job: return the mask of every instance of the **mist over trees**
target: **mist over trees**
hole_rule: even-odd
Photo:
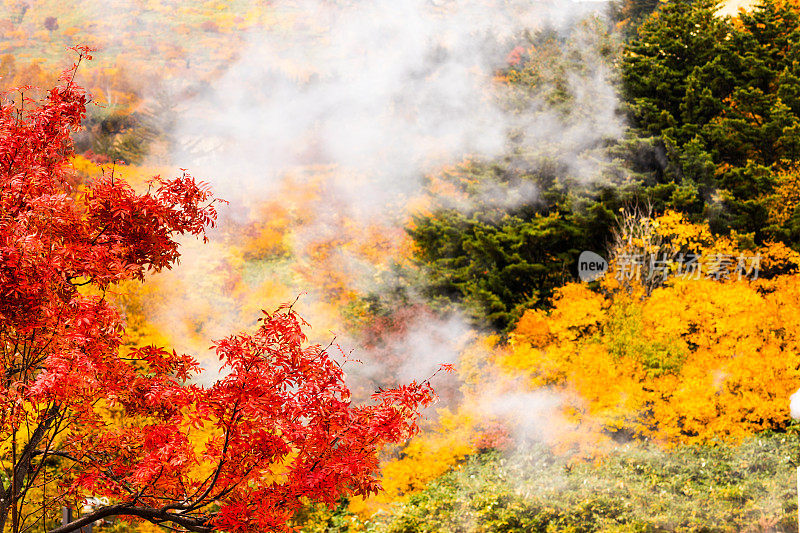
[[[656,213],[672,210],[687,214],[694,221],[708,220],[712,231],[722,235],[734,229],[743,243],[762,244],[776,239],[798,250],[797,220],[789,183],[796,180],[800,102],[798,98],[798,11],[790,2],[764,2],[735,20],[717,16],[718,2],[707,0],[696,2],[667,2],[643,21],[619,52],[619,70],[618,87],[624,98],[617,111],[626,116],[631,127],[623,139],[611,139],[603,149],[606,158],[588,184],[577,182],[568,168],[528,161],[530,168],[543,167],[526,175],[514,153],[485,165],[465,165],[461,176],[456,172],[444,179],[463,179],[467,184],[528,180],[538,193],[533,200],[492,214],[477,186],[473,186],[475,207],[463,211],[445,209],[416,221],[410,232],[418,246],[420,262],[429,269],[432,281],[428,292],[436,299],[464,299],[501,329],[515,322],[526,307],[546,307],[553,288],[576,276],[575,262],[582,249],[605,250],[620,207],[650,206]],[[536,71],[543,55],[531,52],[513,69]],[[547,100],[555,106],[574,104],[568,94],[556,93]],[[619,12],[650,11],[644,4],[624,4]],[[567,58],[546,65],[557,72],[570,69]],[[535,87],[543,81],[530,76],[509,79]],[[557,79],[544,84],[546,90],[560,85]]]
[[[800,385],[800,184],[800,4],[795,0],[759,0],[740,12],[712,0],[613,0],[608,3],[512,0],[295,1],[177,0],[63,2],[8,0],[0,8],[0,141],[0,436],[0,533],[76,531],[89,524],[101,533],[176,531],[430,532],[627,531],[794,531],[798,520],[795,481],[800,427],[789,415],[789,398]],[[93,60],[59,80],[68,46],[85,57],[88,47],[98,48]],[[578,260],[585,251],[593,252],[591,281]]]

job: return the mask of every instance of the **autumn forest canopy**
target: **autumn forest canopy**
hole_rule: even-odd
[[[798,516],[796,468],[800,461],[800,425],[791,418],[790,398],[800,387],[800,7],[796,0],[425,1],[214,1],[132,0],[100,2],[3,0],[0,10],[0,352],[0,532],[149,531],[309,532],[796,531]]]

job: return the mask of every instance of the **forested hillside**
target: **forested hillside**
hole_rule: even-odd
[[[796,469],[800,463],[800,427],[789,411],[800,382],[800,1],[608,0],[327,1],[3,1],[0,11],[0,86],[5,91],[0,122],[0,332],[5,380],[0,385],[0,531],[69,533],[93,522],[93,531],[301,531],[310,532],[796,531],[798,520]]]

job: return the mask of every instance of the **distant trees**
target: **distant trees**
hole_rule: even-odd
[[[47,16],[44,20],[43,24],[46,29],[51,32],[56,31],[59,27],[57,17],[51,16]]]
[[[20,24],[23,20],[30,6],[26,1],[20,0],[15,0],[10,3],[9,8],[13,14],[13,20],[15,24]]]
[[[680,186],[682,196],[691,195],[698,199],[696,215],[708,218],[713,231],[723,232],[730,228],[753,234],[758,242],[775,236],[800,247],[800,235],[791,226],[770,224],[769,212],[775,191],[777,174],[795,166],[800,156],[800,8],[795,4],[778,0],[766,0],[734,20],[716,17],[717,1],[701,0],[694,2],[673,1],[666,3],[639,28],[639,35],[627,46],[621,65],[624,89],[634,123],[641,135],[654,137],[665,150],[668,162],[665,180]]]
[[[637,29],[643,20],[659,6],[659,0],[616,0],[610,3],[611,16],[627,36],[631,36],[635,35]]]
[[[468,209],[441,209],[430,215],[417,216],[408,230],[415,244],[416,258],[423,266],[427,275],[426,295],[441,308],[455,300],[463,300],[474,314],[476,321],[503,330],[516,321],[525,309],[545,305],[555,288],[572,279],[570,267],[583,249],[602,246],[614,217],[611,207],[616,200],[609,190],[608,204],[596,203],[582,208],[566,189],[551,182],[547,184],[547,172],[526,176],[533,183],[547,191],[547,198],[539,203],[511,206],[494,204],[492,199],[479,196],[472,198],[473,206]],[[461,170],[464,183],[480,179],[485,183],[497,181],[498,189],[510,186],[496,170],[479,165],[470,165]]]
[[[443,206],[416,219],[409,231],[417,246],[417,259],[429,272],[428,295],[437,302],[464,300],[481,320],[485,318],[501,329],[513,324],[525,307],[545,306],[554,288],[574,276],[574,262],[581,249],[603,250],[610,241],[613,222],[621,206],[650,205],[656,214],[671,209],[686,214],[696,223],[708,219],[711,232],[725,234],[731,229],[758,245],[776,239],[800,250],[799,176],[800,154],[800,5],[789,1],[765,0],[736,19],[719,17],[716,0],[673,0],[661,3],[641,24],[621,51],[618,62],[623,109],[630,118],[631,127],[621,139],[609,140],[605,155],[613,163],[599,170],[589,185],[572,180],[568,169],[551,164],[549,173],[521,171],[518,152],[489,163],[464,166],[460,172],[464,210]],[[518,95],[537,95],[562,112],[573,104],[560,77],[572,67],[571,58],[537,42],[534,53],[518,53],[504,78]],[[539,193],[535,202],[519,202],[510,207],[486,203],[486,188],[522,181],[533,184]],[[643,16],[654,6],[642,1],[617,3],[618,15]],[[614,57],[614,48],[606,44],[600,49]],[[594,26],[595,35],[608,30]]]
[[[426,295],[441,309],[458,300],[466,303],[476,322],[504,330],[514,323],[528,307],[546,306],[555,288],[572,279],[574,262],[583,249],[601,250],[605,247],[616,212],[636,195],[635,180],[628,179],[627,161],[611,152],[629,150],[616,145],[616,140],[589,133],[590,140],[578,148],[559,145],[557,140],[550,149],[509,138],[507,153],[493,160],[468,160],[430,178],[429,189],[434,200],[429,209],[415,217],[408,231],[414,242],[415,258],[427,276]],[[496,75],[508,90],[504,105],[521,112],[541,113],[544,123],[552,122],[554,128],[565,127],[588,128],[592,102],[578,96],[580,83],[592,84],[587,65],[596,62],[610,66],[617,54],[610,28],[595,18],[577,26],[569,36],[546,30],[529,36],[529,47],[517,47],[509,58],[509,67]],[[598,163],[590,178],[579,177],[569,163],[580,155]]]

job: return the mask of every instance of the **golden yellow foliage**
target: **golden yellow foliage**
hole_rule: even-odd
[[[74,170],[81,178],[97,178],[104,175],[114,175],[124,178],[126,182],[138,190],[146,189],[148,181],[153,177],[160,176],[167,178],[174,176],[179,175],[179,170],[174,168],[159,166],[135,165],[128,165],[117,163],[109,163],[99,164],[92,161],[81,155],[77,155],[72,158],[71,163]]]
[[[800,267],[800,255],[781,242],[768,242],[758,248],[754,243],[752,234],[740,234],[733,230],[726,236],[714,236],[706,223],[691,223],[680,213],[669,211],[658,217],[651,217],[640,213],[623,214],[609,263],[609,273],[599,283],[605,292],[614,292],[622,289],[639,293],[641,297],[649,295],[655,287],[661,286],[666,279],[678,277],[731,279],[754,278],[797,272]]]
[[[673,443],[709,442],[718,439],[736,439],[754,432],[785,427],[789,423],[788,397],[800,385],[800,276],[786,275],[767,281],[674,280],[643,298],[625,291],[614,293],[606,301],[583,286],[566,286],[559,294],[569,293],[572,298],[557,297],[551,313],[529,312],[519,324],[502,364],[514,373],[525,372],[532,387],[549,386],[577,394],[588,407],[573,406],[577,417],[601,423],[608,431],[647,436]]]
[[[402,449],[398,458],[384,462],[381,467],[383,492],[367,499],[355,498],[350,502],[350,511],[364,515],[369,515],[391,503],[421,490],[430,482],[448,471],[469,455],[476,451],[472,441],[475,423],[475,419],[461,412],[455,414],[443,409],[439,414],[439,419],[434,427],[415,437]]]
[[[145,284],[137,282],[127,282],[114,289],[115,295],[117,300],[125,310],[126,316],[125,345],[131,348],[153,345],[158,346],[169,346],[172,339],[166,335],[147,318],[148,306],[153,306],[155,302],[165,296],[162,290],[161,284],[156,281],[151,281]]]
[[[750,274],[717,279],[704,275],[684,277],[671,274],[666,282],[647,291],[641,285],[620,283],[611,271],[600,284],[600,294],[583,284],[569,284],[556,291],[552,311],[530,310],[523,315],[504,350],[497,350],[499,363],[511,373],[525,376],[531,388],[552,387],[575,399],[562,407],[575,421],[600,424],[607,432],[646,436],[672,443],[703,443],[719,439],[737,439],[757,431],[785,428],[789,422],[788,399],[800,383],[800,255],[781,243],[771,243],[751,251],[739,249],[748,239],[738,234],[714,238],[706,225],[689,223],[678,213],[668,213],[658,218],[635,222],[647,229],[641,243],[628,238],[626,244],[643,252],[653,242],[673,255],[686,250],[702,256],[701,263],[707,268],[715,256],[728,255],[734,259],[746,255],[760,257],[760,273],[769,272],[769,279]]]
[[[769,215],[769,222],[779,226],[783,225],[794,216],[800,203],[800,169],[795,168],[777,174],[777,182],[773,196],[773,200],[770,204],[771,208]]]

